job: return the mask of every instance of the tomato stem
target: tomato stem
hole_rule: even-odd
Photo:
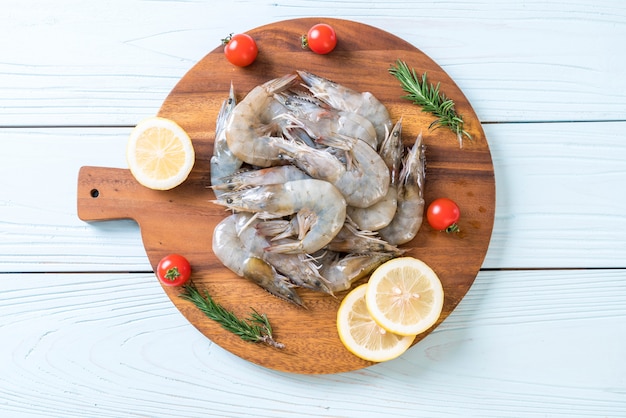
[[[176,280],[181,275],[178,269],[178,267],[174,267],[172,268],[167,270],[167,271],[164,277],[169,280],[172,281]]]
[[[302,49],[309,49],[308,39],[307,35],[302,35],[301,38],[301,45]]]
[[[234,34],[235,33],[230,33],[228,36],[222,39],[221,40],[221,41],[223,45],[227,45],[231,40]]]
[[[455,223],[453,223],[453,224],[449,226],[445,229],[446,233],[456,233],[460,232],[460,230],[459,226]]]

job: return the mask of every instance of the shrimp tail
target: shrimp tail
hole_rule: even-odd
[[[313,225],[317,222],[318,218],[317,214],[313,211],[305,207],[299,211],[296,215],[296,221],[298,229],[298,234],[297,236],[299,240],[303,240],[305,236],[309,231]]]
[[[298,70],[297,72],[300,77],[304,82],[304,86],[312,93],[314,97],[326,102],[327,101],[323,99],[329,99],[329,95],[321,91],[320,86],[324,83],[335,83],[325,78],[303,70]]]
[[[304,239],[305,236],[317,219],[316,214],[308,208],[304,208],[289,220],[279,219],[275,219],[262,222],[256,224],[257,231],[262,235],[269,238],[271,242],[292,237],[296,237],[300,240]]]
[[[345,135],[337,135],[324,137],[320,137],[316,142],[323,145],[333,148],[339,149],[341,150],[348,151],[352,150],[353,146],[352,142],[355,138],[350,137]]]
[[[270,81],[264,84],[267,89],[268,95],[273,95],[286,90],[290,87],[293,86],[297,78],[297,74],[287,74],[283,76]]]
[[[281,253],[286,254],[298,254],[303,253],[304,249],[303,246],[302,241],[298,240],[285,239],[279,244],[273,244],[266,248],[265,250],[269,252]]]
[[[243,269],[245,278],[255,283],[276,297],[294,304],[300,307],[306,308],[302,300],[294,288],[294,286],[285,276],[279,275],[273,267],[263,260],[257,257],[249,257],[244,263]]]
[[[413,182],[419,186],[419,196],[423,197],[424,182],[425,174],[425,157],[422,132],[421,131],[416,139],[414,144],[409,150],[403,162],[403,166],[399,176],[399,179],[401,183],[405,184]]]

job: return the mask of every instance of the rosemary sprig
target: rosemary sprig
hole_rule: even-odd
[[[420,80],[414,69],[410,69],[404,61],[397,59],[395,68],[393,65],[388,71],[399,80],[404,91],[408,94],[403,97],[422,107],[422,111],[429,112],[438,118],[430,124],[429,129],[436,125],[439,127],[447,127],[455,133],[461,147],[463,136],[471,140],[471,135],[463,129],[464,122],[461,115],[456,114],[454,102],[439,91],[440,87],[440,82],[435,86],[427,81],[427,74],[423,73]]]
[[[183,299],[193,302],[206,316],[220,324],[225,329],[237,335],[243,340],[258,343],[263,343],[273,347],[281,349],[284,348],[284,344],[275,341],[272,334],[272,328],[266,315],[258,313],[255,309],[251,308],[252,311],[249,317],[245,319],[238,318],[233,312],[229,311],[219,304],[217,304],[205,289],[204,295],[192,284],[187,284],[184,286],[185,292],[180,295]]]

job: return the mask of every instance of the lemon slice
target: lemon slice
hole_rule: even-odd
[[[401,257],[386,262],[374,271],[369,280],[366,295],[366,302],[368,310],[375,321],[382,327],[391,332],[402,335],[416,335],[430,328],[438,319],[442,310],[444,298],[444,293],[441,282],[435,272],[426,263],[412,257]]]
[[[180,185],[188,176],[194,164],[195,155],[191,140],[185,131],[173,121],[165,118],[157,117],[151,117],[140,122],[133,130],[130,135],[127,146],[127,161],[131,172],[139,183],[149,188],[159,190],[168,190]]]
[[[382,328],[373,320],[368,311],[365,301],[366,288],[369,284],[363,284],[349,292],[343,300],[338,310],[337,319],[337,327],[340,339],[344,345],[350,352],[363,359],[374,362],[380,362],[394,359],[406,351],[414,340],[414,336],[402,336],[391,333]]]

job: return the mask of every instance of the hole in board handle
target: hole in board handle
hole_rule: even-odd
[[[93,198],[97,198],[99,195],[99,190],[97,189],[92,189],[90,192],[90,196]]]

